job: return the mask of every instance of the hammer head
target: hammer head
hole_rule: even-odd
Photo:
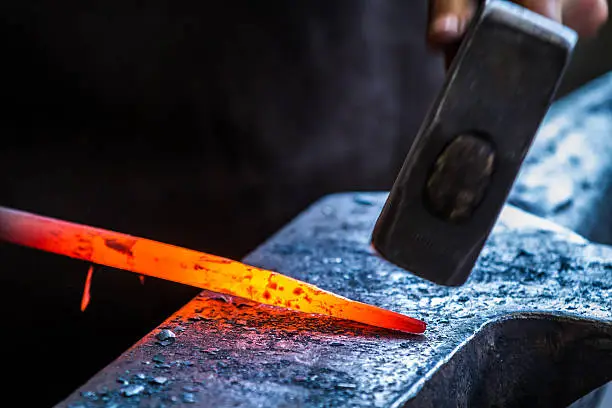
[[[512,3],[500,0],[489,0],[480,7],[449,70],[443,89],[429,112],[396,180],[374,229],[372,243],[377,252],[391,262],[423,278],[442,285],[459,286],[466,281],[500,213],[535,135],[549,108],[570,58],[577,36],[572,30]]]

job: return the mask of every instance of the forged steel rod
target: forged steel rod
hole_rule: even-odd
[[[418,334],[423,333],[426,327],[424,322],[401,314],[345,298],[302,281],[271,271],[261,269],[225,258],[129,235],[7,208],[0,206],[0,240],[98,264],[185,284],[220,293],[237,296],[265,304],[287,308],[308,313],[321,314],[393,330]]]

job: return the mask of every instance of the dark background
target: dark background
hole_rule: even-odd
[[[5,99],[0,117],[3,144],[0,150],[0,204],[240,259],[321,195],[345,190],[379,190],[389,188],[427,107],[443,78],[442,59],[425,48],[425,2],[352,0],[184,2],[122,0],[53,2],[49,0],[24,0],[0,4],[1,93]],[[78,310],[87,268],[85,263],[2,243],[0,247],[0,296],[3,313],[2,334],[3,365],[9,376],[2,384],[27,406],[48,406],[58,402],[195,295],[198,290],[149,278],[141,285],[136,275],[104,268],[93,275],[91,304],[84,314]],[[600,40],[581,45],[561,92],[565,93],[610,68],[610,29]]]

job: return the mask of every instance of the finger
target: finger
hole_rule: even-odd
[[[562,20],[562,12],[563,2],[560,0],[522,0],[514,2],[525,7],[537,13],[554,20],[561,22]]]
[[[562,20],[564,24],[573,29],[582,37],[591,37],[595,36],[603,24],[607,21],[609,12],[608,8],[608,4],[606,0],[564,0],[562,16]]]
[[[475,6],[475,0],[430,0],[430,20],[428,38],[433,45],[438,47],[457,42],[465,32],[470,20],[474,16]]]

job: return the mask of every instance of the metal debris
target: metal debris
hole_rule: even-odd
[[[156,336],[156,337],[159,341],[158,342],[160,345],[165,346],[170,345],[174,343],[176,339],[176,337],[175,333],[168,329],[162,329]]]
[[[165,377],[161,376],[158,376],[151,378],[150,382],[154,384],[162,385],[166,383],[167,383],[168,379]]]
[[[94,401],[98,400],[98,396],[95,392],[89,391],[83,391],[81,394],[82,397],[86,399]]]
[[[192,393],[187,393],[187,392],[182,394],[182,401],[186,403],[194,403],[196,402],[196,398],[194,394]]]
[[[131,397],[140,394],[146,388],[142,385],[138,384],[132,384],[134,385],[129,385],[121,389],[121,394],[126,397]]]
[[[155,354],[157,355],[153,356],[152,361],[158,363],[165,363],[165,358],[164,356],[160,354]]]
[[[361,194],[358,194],[354,196],[353,200],[355,204],[366,206],[372,206],[376,204],[376,200],[371,197],[366,196]]]

